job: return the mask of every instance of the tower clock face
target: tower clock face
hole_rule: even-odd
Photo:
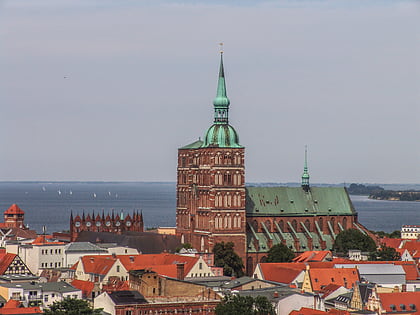
[[[131,226],[131,222],[129,221],[127,221],[126,224],[127,227],[130,227]]]
[[[75,226],[78,227],[80,227],[81,223],[79,222],[75,222]]]
[[[98,222],[97,220],[96,225],[98,228],[101,224],[101,222],[99,221]]]
[[[88,227],[92,226],[91,225],[91,222],[87,222],[86,225]]]
[[[121,223],[118,221],[114,224],[117,226],[120,226]]]
[[[110,220],[109,222],[108,220],[106,223],[106,226],[110,226],[111,224]]]

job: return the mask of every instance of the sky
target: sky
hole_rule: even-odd
[[[224,42],[224,60],[227,91],[230,101],[230,123],[238,132],[241,144],[246,148],[246,182],[299,182],[303,170],[304,148],[308,145],[308,163],[312,183],[420,183],[420,5],[418,1],[380,0],[197,1],[87,0],[0,0],[0,181],[27,180],[175,181],[177,149],[202,137],[213,121],[213,99],[216,93],[219,59],[219,43]]]

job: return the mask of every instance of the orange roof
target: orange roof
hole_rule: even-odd
[[[289,313],[289,315],[316,315],[321,314],[319,315],[326,314],[328,313],[326,312],[309,308],[303,307],[301,309],[297,311],[295,310]]]
[[[326,287],[322,288],[319,292],[321,295],[323,299],[324,299],[332,293],[339,289],[341,286],[337,284],[329,283]]]
[[[0,275],[3,275],[6,271],[17,255],[15,254],[10,253],[0,254]]]
[[[82,291],[82,295],[85,297],[91,297],[91,294],[94,287],[94,282],[89,281],[77,280],[76,279],[71,282],[71,284],[72,286]]]
[[[298,262],[315,261],[321,262],[329,256],[332,257],[331,251],[305,251],[305,252],[298,256],[293,259],[294,262]]]
[[[92,255],[84,256],[81,258],[85,273],[99,274],[103,275],[107,274],[110,269],[114,264],[117,259],[123,264],[127,271],[143,269],[150,269],[155,271],[159,274],[165,275],[171,277],[176,277],[176,263],[184,263],[184,273],[186,276],[197,262],[199,258],[195,257],[164,253],[162,254],[150,254],[128,255]],[[73,270],[77,268],[77,263],[70,268]]]
[[[391,247],[395,249],[399,248],[400,245],[403,240],[400,238],[389,238],[385,237],[380,240],[380,243],[386,246]]]
[[[359,274],[357,268],[309,268],[309,274],[313,291],[320,291],[324,287],[330,284],[336,284],[342,286],[346,288],[352,288],[352,287],[356,281],[360,281]]]
[[[24,214],[24,211],[17,206],[17,204],[11,204],[13,205],[9,207],[10,208],[3,213],[5,214]]]
[[[403,245],[402,248],[407,249],[410,253],[410,255],[414,258],[420,258],[420,240],[406,240]]]
[[[420,278],[420,273],[418,268],[414,262],[410,263],[412,264],[401,264],[406,274],[406,280],[419,280]]]
[[[21,307],[21,302],[11,299],[2,307],[4,308],[0,308],[0,314],[10,315],[13,314],[33,314],[38,313],[42,314],[43,313],[40,309],[39,307]]]
[[[395,311],[398,312],[407,312],[407,311],[411,314],[420,314],[420,292],[418,291],[416,292],[406,292],[384,293],[378,293],[378,296],[381,302],[382,308],[389,312]],[[392,308],[395,307],[395,310]]]
[[[184,272],[186,276],[189,273],[193,267],[197,262],[200,258],[173,254],[163,253],[161,254],[150,254],[128,255],[117,255],[121,262],[127,270],[132,270],[145,269],[145,267],[152,267],[168,265],[176,267],[176,263],[184,263]],[[155,272],[159,273],[158,271]]]
[[[66,244],[63,242],[53,242],[47,240],[53,238],[49,235],[40,235],[31,243],[34,245],[57,245]]]
[[[118,258],[115,258],[111,255],[89,255],[81,257],[82,264],[85,272],[85,273],[89,273],[101,275],[106,275],[115,263],[117,259]],[[77,265],[75,264],[72,268],[73,270],[73,267]]]
[[[305,270],[306,266],[302,263],[259,263],[260,269],[263,275],[264,280],[272,281],[280,283],[291,284],[301,272]]]

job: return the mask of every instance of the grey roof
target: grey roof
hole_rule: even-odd
[[[278,283],[273,282],[265,280],[252,278],[253,277],[244,276],[243,277],[237,278],[230,281],[222,285],[222,288],[230,289],[243,285],[253,282],[257,281],[272,284],[278,286]]]
[[[188,277],[184,279],[189,282],[190,282],[204,285],[211,288],[220,287],[231,280],[231,277],[223,276],[216,276],[214,277]]]
[[[143,304],[148,303],[144,296],[137,291],[132,291],[127,290],[123,291],[118,291],[110,293],[109,295],[113,302],[117,305],[139,304]]]
[[[107,252],[105,249],[101,248],[98,246],[89,242],[74,242],[67,245],[66,244],[65,251],[66,253],[77,252]]]
[[[6,275],[1,275],[0,278],[0,283],[8,282],[27,281],[32,281],[37,280],[40,278],[37,276],[32,275],[14,274],[10,274]]]
[[[353,268],[357,267],[360,275],[397,275],[397,274],[401,275],[405,275],[405,271],[401,265],[387,264],[335,264],[335,268]]]
[[[76,288],[65,282],[48,282],[44,283],[30,282],[22,282],[20,283],[6,283],[0,284],[0,287],[13,288],[22,288],[27,291],[30,290],[35,290],[39,289],[43,291],[44,292],[55,292],[66,293],[80,291],[80,290]]]
[[[250,296],[254,297],[259,296],[265,296],[270,301],[277,301],[294,294],[304,295],[305,296],[309,296],[307,295],[313,296],[313,294],[309,293],[300,293],[300,291],[296,289],[290,288],[289,286],[285,285],[283,286],[279,286],[268,288],[249,290],[241,290],[237,292],[238,295],[243,296]]]

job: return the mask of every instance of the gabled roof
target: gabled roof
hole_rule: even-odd
[[[32,245],[61,245],[66,244],[63,242],[58,242],[50,241],[51,236],[47,235],[39,235],[32,243]]]
[[[391,247],[395,249],[399,248],[403,240],[400,238],[391,238],[385,237],[380,240],[380,243],[385,245],[386,246]]]
[[[13,204],[3,213],[6,214],[25,214],[25,212],[21,209],[19,208],[17,204]]]
[[[106,275],[118,259],[110,255],[87,255],[80,258],[83,266],[84,272],[87,273],[99,275]],[[76,269],[77,265],[75,263],[75,265],[70,268],[72,269]]]
[[[308,270],[310,278],[313,291],[320,291],[324,287],[330,284],[336,284],[344,287],[350,289],[356,281],[360,281],[358,272],[357,268],[311,268]]]
[[[2,307],[4,308],[0,308],[0,314],[23,314],[28,315],[37,314],[41,314],[43,313],[40,309],[39,307],[23,307],[21,302],[11,299]]]
[[[298,256],[293,259],[294,262],[304,262],[311,261],[315,262],[316,261],[320,262],[324,261],[327,257],[332,257],[332,255],[331,251],[305,251],[305,252]]]
[[[91,297],[91,294],[94,288],[94,282],[89,281],[77,280],[76,279],[71,282],[71,284],[72,286],[82,291],[83,298],[84,297]]]
[[[150,268],[160,274],[158,268],[162,273],[164,269],[169,272],[169,269],[175,270],[175,274],[167,275],[171,277],[176,277],[176,266],[179,262],[184,264],[184,274],[186,275],[190,272],[194,265],[198,262],[199,258],[195,257],[179,255],[173,254],[163,253],[161,254],[150,254],[128,255],[117,255],[121,262],[127,270],[134,270],[145,269]]]
[[[289,313],[289,315],[319,315],[328,314],[327,312],[313,309],[304,307],[303,307],[299,310],[295,310]]]
[[[12,262],[13,262],[17,255],[12,253],[6,253],[1,255],[0,256],[0,275],[3,275],[9,267]]]
[[[385,293],[378,293],[378,296],[381,302],[382,308],[389,312],[407,312],[411,314],[420,314],[420,291],[415,292],[407,292]]]
[[[320,295],[325,299],[326,298],[331,294],[340,288],[341,288],[341,286],[337,284],[331,283],[326,286],[319,291]]]
[[[133,291],[125,290],[123,291],[118,291],[110,293],[109,296],[116,305],[126,305],[141,304],[148,303],[144,296],[137,291]]]
[[[259,266],[265,280],[271,281],[279,283],[289,284],[293,282],[297,278],[299,274],[305,270],[306,266],[302,263],[260,263]]]

